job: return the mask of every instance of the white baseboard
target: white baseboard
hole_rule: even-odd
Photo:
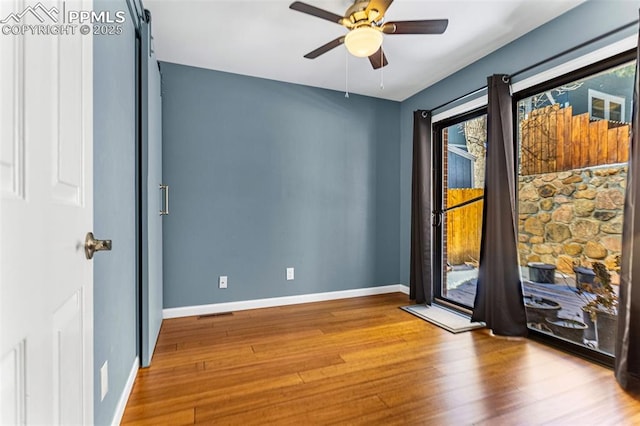
[[[409,295],[410,293],[410,287],[404,284],[396,284],[396,286],[399,289],[396,291]]]
[[[252,309],[281,306],[349,298],[366,296],[398,292],[409,294],[409,287],[401,283],[392,285],[319,293],[291,296],[279,297],[213,304],[163,309],[163,317],[164,319],[229,312]]]
[[[139,367],[140,363],[138,356],[134,360],[134,361],[128,378],[117,405],[116,410],[114,414],[113,420],[111,424],[114,426],[120,425],[122,420],[128,399],[132,391]]]

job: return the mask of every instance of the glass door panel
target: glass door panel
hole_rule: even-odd
[[[518,237],[520,263],[523,273],[523,288],[529,328],[612,356],[617,316],[618,264],[621,253],[621,238],[631,120],[634,69],[635,61],[615,66],[587,77],[544,89],[517,102],[519,152],[518,201],[519,224]]]
[[[435,250],[439,255],[436,264],[441,265],[440,280],[435,284],[437,297],[467,308],[473,308],[477,281],[482,223],[486,142],[486,114],[476,113],[439,127],[439,154],[433,157],[442,163],[436,168],[443,171],[436,179],[436,199],[441,208],[438,216],[436,231],[439,237],[440,250]]]

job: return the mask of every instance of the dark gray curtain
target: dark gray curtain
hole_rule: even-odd
[[[632,130],[630,146],[622,239],[622,257],[621,262],[617,338],[616,345],[615,374],[618,381],[623,388],[636,391],[640,390],[640,287],[634,291],[633,286],[633,280],[640,281],[640,213],[635,208],[640,201],[640,152],[638,148],[640,124],[638,107],[639,97],[639,68],[640,49],[637,49],[637,57],[633,99]]]
[[[414,111],[413,150],[412,176],[411,223],[410,283],[410,298],[420,304],[430,304],[432,300],[431,261],[431,153],[432,146],[431,127],[431,112],[422,110]]]
[[[516,183],[512,118],[513,114],[509,83],[503,75],[494,75],[488,78],[488,134],[482,233],[478,282],[472,320],[485,322],[494,334],[506,336],[525,336],[527,332],[526,318],[519,272],[517,248],[516,203]]]

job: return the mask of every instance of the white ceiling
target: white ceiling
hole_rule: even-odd
[[[348,31],[340,25],[289,9],[290,0],[143,0],[144,6],[151,11],[155,53],[158,60],[299,84],[344,91],[348,73],[348,91],[352,93],[399,101],[403,100],[583,2],[578,0],[395,0],[384,17],[389,21],[448,18],[449,25],[444,35],[385,35],[383,46],[390,65],[374,72],[367,58],[357,58],[346,54],[346,49],[341,46],[313,60],[306,59],[302,56]],[[304,0],[310,4],[342,16],[352,2],[347,0]]]

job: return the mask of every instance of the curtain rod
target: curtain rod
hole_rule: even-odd
[[[459,101],[470,96],[487,89],[486,85],[479,88],[460,96],[454,99],[437,106],[435,108],[431,109],[432,112],[436,110],[440,109],[451,104]]]
[[[631,27],[639,23],[639,20],[635,20],[596,37],[571,48],[563,51],[550,57],[515,72],[505,76],[508,80],[523,73],[552,61],[603,39]],[[461,100],[487,89],[486,85],[481,87],[435,107],[430,110],[435,111],[456,102]]]

